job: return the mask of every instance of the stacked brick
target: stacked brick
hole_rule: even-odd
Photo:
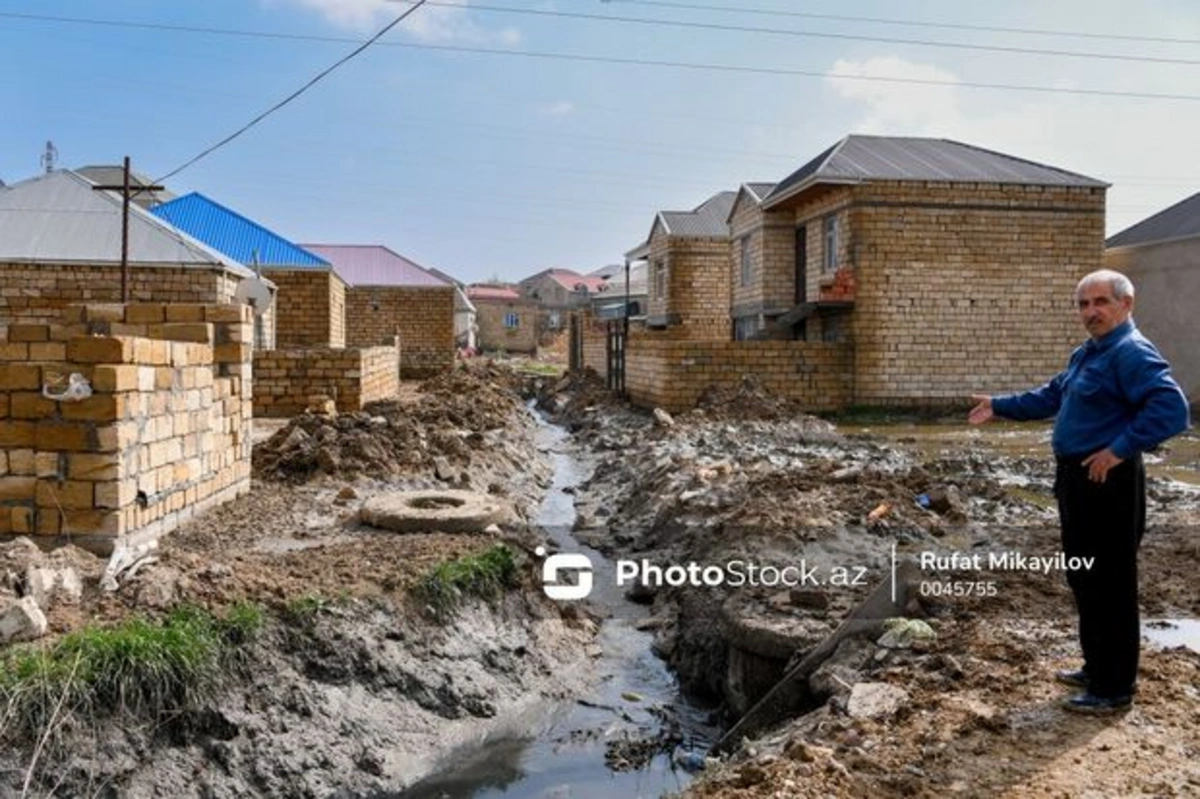
[[[730,221],[731,243],[730,263],[732,316],[736,318],[748,316],[774,316],[790,310],[795,304],[795,225],[789,212],[764,212],[752,198],[742,192],[733,210]],[[742,239],[748,241],[750,265],[749,283],[742,285]]]
[[[275,304],[275,346],[282,348],[309,347],[345,347],[346,309],[346,284],[337,274],[327,269],[272,269],[263,269],[264,276],[276,284],[278,293]]]
[[[69,307],[62,324],[13,324],[0,345],[0,535],[41,535],[52,541],[69,540],[103,554],[110,551],[117,535],[136,540],[158,537],[200,511],[250,490],[251,309],[238,305],[183,305],[137,304]],[[43,395],[44,387],[54,393],[75,372],[88,379],[93,393],[86,399],[56,401]]]
[[[400,337],[400,374],[403,379],[425,378],[449,369],[453,366],[455,355],[454,302],[455,287],[448,285],[425,287],[402,286],[380,287],[355,287],[347,290],[346,297],[349,318],[353,320],[347,331],[347,346],[370,347]]]
[[[367,403],[396,397],[399,389],[398,354],[396,346],[380,346],[360,349],[344,349],[316,348],[297,350],[258,351],[254,353],[254,415],[261,417],[286,417],[301,413],[310,405],[315,397],[328,397],[334,401],[338,410],[344,412],[358,411]]]
[[[119,266],[0,264],[0,320],[56,324],[62,319],[63,309],[70,305],[84,303],[112,303],[121,301],[121,271]],[[136,302],[195,303],[231,303],[238,280],[222,271],[198,268],[135,266],[129,268],[129,297]]]

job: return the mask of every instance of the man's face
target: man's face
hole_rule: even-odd
[[[1077,300],[1081,320],[1092,339],[1099,339],[1129,318],[1134,300],[1130,297],[1118,299],[1113,295],[1112,288],[1107,282],[1098,282],[1086,286],[1078,293]]]

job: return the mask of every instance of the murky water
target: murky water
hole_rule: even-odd
[[[1200,619],[1168,619],[1147,621],[1143,623],[1142,630],[1143,637],[1156,646],[1167,649],[1185,647],[1200,654]]]
[[[537,522],[563,552],[585,553],[592,560],[595,588],[588,601],[612,615],[601,626],[597,642],[602,650],[596,664],[599,677],[591,694],[547,711],[545,719],[523,739],[497,739],[453,758],[454,765],[400,794],[402,799],[649,799],[680,790],[690,781],[690,773],[676,764],[701,758],[720,732],[708,723],[709,710],[691,703],[679,693],[677,682],[664,663],[651,652],[652,633],[636,629],[638,621],[649,615],[646,609],[627,601],[616,586],[613,564],[597,552],[577,542],[569,532],[575,520],[573,489],[586,478],[583,469],[565,450],[567,433],[547,424],[539,430],[538,446],[552,456],[555,479],[539,510]],[[660,739],[664,717],[672,719],[682,740],[669,751],[660,752],[639,770],[610,771],[604,759],[610,742]]]

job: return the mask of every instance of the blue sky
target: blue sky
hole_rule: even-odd
[[[1109,180],[1109,234],[1200,190],[1194,143],[1200,135],[1200,5],[1191,0],[1048,0],[991,5],[934,0],[898,3],[867,0],[675,0],[675,5],[632,0],[474,0],[419,8],[381,42],[256,128],[168,182],[179,193],[198,190],[297,241],[382,244],[467,281],[522,277],[553,265],[587,271],[613,262],[644,238],[658,209],[683,210],[744,181],[777,181],[848,133],[945,136]],[[0,179],[10,183],[37,174],[44,142],[52,139],[66,168],[133,157],[135,167],[157,177],[178,166],[299,86],[409,6],[397,0],[43,0],[37,3],[0,0]],[[492,54],[483,49],[764,68],[812,75],[750,73]],[[957,29],[761,14],[754,9],[1054,31],[1055,35]],[[1193,101],[971,88],[971,83],[1196,96]],[[247,36],[128,27],[128,23],[280,34],[318,39]],[[664,25],[509,12],[505,9],[659,19]],[[838,79],[837,74],[929,80],[937,86]],[[1071,51],[1088,57],[983,50],[979,47]],[[680,23],[790,31],[794,33],[685,27]],[[28,14],[92,20],[89,24],[22,18]],[[1113,35],[1188,39],[1191,43],[1116,39]],[[960,49],[868,38],[968,44]],[[1097,58],[1096,54],[1192,63]],[[735,6],[727,12],[680,6]],[[796,32],[856,37],[822,39]]]

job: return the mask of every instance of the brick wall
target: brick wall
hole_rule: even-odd
[[[860,404],[927,404],[960,399],[967,394],[1011,391],[1038,385],[1062,369],[1072,348],[1085,338],[1074,309],[1073,291],[1080,276],[1099,267],[1104,239],[1104,189],[947,184],[879,183],[855,187],[847,213],[852,233],[844,237],[848,249],[843,262],[853,265],[855,288],[852,334],[856,347],[855,401]]]
[[[731,307],[730,240],[726,237],[701,238],[666,236],[659,225],[650,239],[650,317],[664,318],[676,337],[697,340],[729,340],[732,335]],[[667,290],[665,298],[656,298],[653,293],[655,263],[661,261],[667,265]]]
[[[67,540],[105,554],[119,535],[136,541],[161,535],[197,513],[249,490],[251,437],[250,366],[251,310],[244,305],[82,305],[67,309],[60,324],[12,324],[0,344],[0,535],[41,535],[54,544]],[[55,401],[42,396],[43,386],[58,386],[73,372],[88,378],[94,395],[81,401]]]
[[[785,312],[795,306],[795,223],[791,212],[765,212],[743,192],[731,219],[730,270],[731,302],[731,315],[735,318],[749,316],[762,317],[772,317]],[[748,285],[742,286],[741,241],[744,237],[748,240],[751,265],[750,281]]]
[[[255,352],[253,360],[254,370],[253,412],[256,417],[285,417],[302,413],[314,397],[326,396],[334,400],[340,412],[358,411],[367,403],[395,397],[399,390],[398,355],[396,346],[377,346],[359,349],[312,348]]]
[[[535,305],[523,302],[512,302],[489,300],[477,298],[473,300],[477,310],[476,322],[479,328],[478,341],[480,350],[486,352],[503,351],[507,352],[534,353],[537,349],[537,309]],[[504,324],[505,316],[510,313],[517,313],[521,323],[515,328],[507,328]]]
[[[347,345],[355,347],[371,347],[400,336],[400,369],[402,378],[425,378],[453,367],[455,355],[454,286],[437,286],[433,287],[356,287],[346,290],[348,317],[353,320],[347,331]]]
[[[61,322],[63,309],[72,304],[121,302],[121,271],[120,266],[0,264],[0,324],[10,321],[55,324]],[[207,303],[231,302],[238,279],[220,270],[199,268],[130,266],[129,297],[136,302]]]
[[[284,269],[272,268],[263,270],[263,275],[277,285],[275,328],[276,346],[282,348],[314,346],[319,347],[343,347],[346,342],[345,282],[335,273],[326,269]]]

